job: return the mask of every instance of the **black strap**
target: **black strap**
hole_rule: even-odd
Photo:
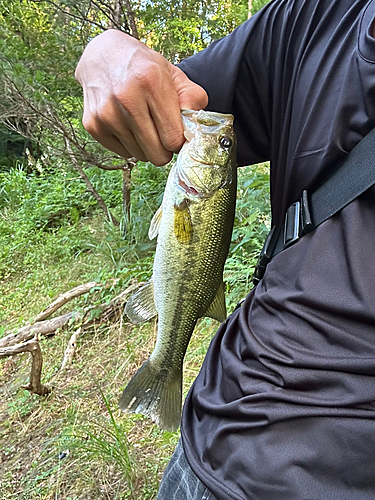
[[[314,229],[323,222],[338,212],[363,193],[375,183],[375,128],[373,128],[353,149],[342,164],[330,175],[320,187],[309,196],[307,191],[303,191],[301,199],[290,206],[285,215],[283,226],[273,226],[267,238],[258,260],[253,279],[254,284],[257,285],[264,274],[268,262],[276,255],[296,242],[301,236]]]

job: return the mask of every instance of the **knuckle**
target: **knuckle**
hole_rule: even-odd
[[[153,157],[153,158],[150,159],[153,164],[157,166],[162,166],[166,164],[171,160],[173,155],[171,152],[165,151],[166,152],[155,153]]]
[[[165,134],[162,140],[163,146],[169,151],[178,151],[181,147],[184,141],[184,137],[181,133],[180,131],[174,130],[170,130],[165,133]]]
[[[153,88],[158,82],[160,78],[160,69],[157,64],[152,62],[148,64],[141,67],[137,69],[136,76],[137,83],[142,89],[146,89]]]
[[[82,123],[84,127],[89,134],[93,136],[97,135],[97,127],[95,123],[95,120],[91,114],[90,116],[84,115],[82,119]]]
[[[108,106],[107,102],[105,102],[98,105],[96,111],[96,116],[98,121],[104,124],[109,122],[110,120],[111,111],[110,106]]]
[[[201,108],[205,108],[208,104],[208,96],[206,92],[203,88],[198,86],[197,91],[197,100],[200,102]]]

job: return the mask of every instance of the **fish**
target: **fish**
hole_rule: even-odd
[[[237,183],[236,140],[233,125],[234,115],[200,110],[182,110],[181,114],[186,140],[169,174],[162,202],[150,223],[149,239],[157,238],[152,278],[127,301],[125,313],[133,324],[149,320],[157,315],[158,321],[157,337],[155,347],[149,358],[139,369],[125,388],[119,400],[120,410],[147,415],[162,429],[173,431],[178,429],[181,417],[182,399],[182,377],[183,361],[189,342],[198,319],[207,316],[222,322],[226,320],[225,289],[223,278],[223,271],[230,245],[235,213]]]

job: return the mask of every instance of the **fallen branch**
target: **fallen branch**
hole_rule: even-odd
[[[56,300],[34,318],[34,323],[42,321],[49,317],[61,307],[71,300],[91,291],[94,287],[99,287],[107,289],[117,284],[121,280],[115,279],[108,282],[104,285],[100,283],[94,282],[90,282],[76,287],[64,293],[59,295]]]
[[[43,335],[49,335],[71,324],[82,320],[84,329],[86,329],[95,324],[100,323],[113,321],[119,317],[122,313],[126,302],[126,297],[132,292],[137,289],[145,283],[138,283],[130,286],[113,299],[107,305],[106,303],[89,307],[83,312],[73,311],[51,319],[37,322],[31,325],[24,326],[14,333],[11,333],[0,339],[0,349],[12,346],[29,340],[35,337],[36,334]],[[76,288],[62,295],[44,311],[36,317],[42,317],[43,313],[48,311],[52,314],[51,309],[52,305],[55,312],[58,308],[53,305],[58,303],[59,307],[68,301],[63,302],[68,295],[72,298],[71,292],[80,288]],[[90,314],[93,310],[98,311],[95,318],[90,317]],[[89,283],[81,287],[88,287]]]
[[[46,386],[41,383],[41,375],[43,360],[41,351],[38,340],[35,338],[24,343],[12,346],[0,348],[0,358],[6,357],[24,352],[29,352],[32,356],[32,363],[30,377],[30,381],[28,385],[23,387],[31,392],[42,396],[48,394],[51,390]]]
[[[99,323],[116,321],[121,317],[129,294],[138,289],[144,283],[138,283],[130,286],[109,302],[88,308],[83,312],[70,312],[59,317],[37,322],[21,328],[15,333],[10,334],[0,340],[0,359],[27,351],[32,354],[32,364],[29,384],[24,388],[35,394],[44,395],[51,391],[48,387],[41,384],[41,373],[43,360],[41,350],[36,335],[46,335],[57,332],[56,330],[74,322],[81,322],[79,328],[74,332],[69,341],[59,371],[54,375],[60,375],[62,371],[72,364],[76,350],[78,337],[86,330]],[[80,292],[84,293],[98,284],[92,282],[60,295],[48,308],[36,317],[39,318],[52,313]],[[94,309],[96,313],[94,317],[90,314]]]
[[[62,328],[71,322],[77,321],[83,317],[82,313],[76,312],[70,312],[61,316],[48,320],[35,323],[21,328],[16,332],[8,335],[0,340],[0,349],[12,346],[30,340],[37,334],[44,335],[48,335],[53,333],[60,328]]]
[[[35,317],[34,322],[35,323],[42,321],[49,317],[61,307],[71,300],[88,292],[93,288],[101,285],[95,282],[91,282],[78,286],[58,296],[58,298],[43,311]]]
[[[113,299],[107,304],[103,304],[87,309],[83,317],[81,325],[73,334],[68,343],[60,368],[55,374],[58,378],[63,371],[71,365],[77,348],[77,341],[78,339],[84,331],[97,324],[112,322],[117,320],[122,316],[128,295],[141,287],[145,283],[138,283],[130,286]],[[95,318],[91,317],[90,314],[94,309],[97,313]]]
[[[66,349],[64,355],[59,371],[63,371],[68,365],[71,365],[75,354],[77,345],[77,341],[83,329],[81,325],[75,332],[74,332],[69,341]]]
[[[112,322],[118,320],[123,313],[124,308],[127,300],[127,296],[138,289],[143,286],[144,282],[140,282],[130,286],[122,292],[117,296],[112,299],[108,304],[103,304],[96,306],[94,306],[86,310],[84,317],[83,326],[85,329],[96,324],[101,323]],[[98,312],[94,318],[90,318],[89,313],[94,309]]]

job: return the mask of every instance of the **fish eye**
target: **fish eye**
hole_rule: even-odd
[[[232,146],[232,142],[233,143],[231,138],[227,136],[223,136],[219,139],[219,143],[222,148],[226,150],[227,150]]]

